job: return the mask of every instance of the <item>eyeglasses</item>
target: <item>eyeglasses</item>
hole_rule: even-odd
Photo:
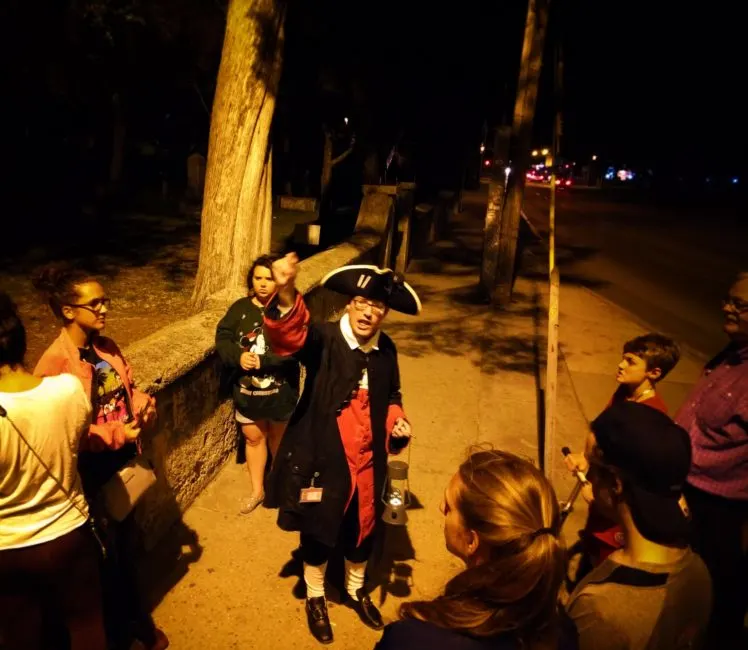
[[[100,312],[103,308],[110,309],[111,307],[111,299],[107,297],[101,298],[96,298],[86,303],[78,304],[73,303],[66,306],[85,309],[89,311],[96,312]]]
[[[384,314],[386,310],[386,306],[381,302],[368,300],[360,297],[353,298],[353,305],[356,310],[360,312],[364,312],[369,307],[374,315],[380,316]]]
[[[731,307],[739,313],[743,313],[748,311],[748,301],[742,300],[734,296],[728,296],[722,300],[722,307]]]

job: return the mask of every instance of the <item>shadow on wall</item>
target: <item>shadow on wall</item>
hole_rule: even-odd
[[[142,533],[140,553],[140,578],[150,605],[154,608],[163,598],[186,574],[190,565],[200,559],[202,550],[197,534],[182,520],[182,512],[208,483],[234,450],[234,427],[230,406],[219,398],[220,366],[216,358],[200,365],[158,393],[158,418],[156,430],[145,440],[144,455],[154,463],[158,479],[156,486],[149,491],[136,510],[137,523]]]

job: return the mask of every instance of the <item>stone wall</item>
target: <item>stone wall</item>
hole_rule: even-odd
[[[154,430],[145,436],[144,451],[156,467],[158,482],[138,506],[136,516],[142,534],[145,550],[150,549],[203,490],[235,451],[236,429],[230,400],[219,396],[221,366],[213,347],[216,324],[236,297],[218,294],[210,302],[210,308],[187,319],[164,328],[128,347],[124,352],[134,371],[139,388],[156,396],[158,404],[158,423]],[[381,194],[374,194],[363,200],[355,233],[349,240],[302,261],[297,286],[305,296],[314,319],[327,320],[339,313],[347,301],[345,297],[320,288],[319,283],[326,273],[339,266],[352,263],[378,263],[383,251],[391,248],[392,198]]]

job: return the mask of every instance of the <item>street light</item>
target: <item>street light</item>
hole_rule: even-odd
[[[592,156],[592,161],[596,161],[598,157],[596,156],[598,155],[594,154]]]
[[[543,148],[541,152],[543,156],[547,156],[549,152],[549,149],[547,148]]]
[[[532,156],[534,157],[538,156],[539,153],[538,150],[533,150],[532,152]]]
[[[480,152],[481,154],[485,152],[485,146],[486,145],[482,144],[480,146]]]
[[[347,117],[344,117],[344,121],[347,126],[349,122],[349,121]]]

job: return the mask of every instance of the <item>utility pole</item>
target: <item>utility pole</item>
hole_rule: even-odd
[[[543,447],[544,451],[543,467],[546,474],[550,479],[556,450],[556,419],[559,342],[559,315],[560,275],[555,260],[556,181],[556,171],[560,149],[560,140],[562,127],[561,110],[562,80],[563,72],[560,39],[554,49],[554,92],[555,112],[553,133],[552,156],[553,167],[551,177],[549,227],[549,278],[550,282],[548,320],[546,378],[544,395],[545,399],[545,414]]]
[[[532,135],[532,130],[549,12],[550,0],[528,0],[528,5],[518,84],[512,126],[512,154],[513,167],[508,184],[507,193],[500,225],[500,236],[498,265],[495,285],[491,293],[492,303],[502,306],[508,305],[511,300],[515,272],[516,252],[521,210]]]

